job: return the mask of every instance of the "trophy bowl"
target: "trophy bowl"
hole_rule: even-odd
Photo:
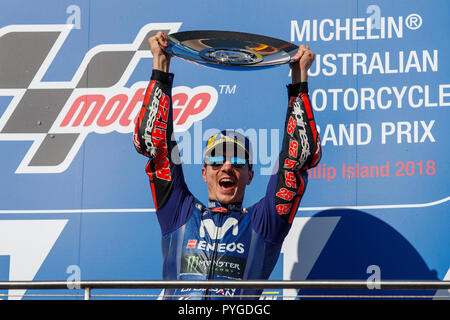
[[[297,52],[298,46],[288,42],[274,38],[255,34],[229,31],[202,30],[173,33],[169,35],[169,45],[166,52],[183,59],[206,67],[229,70],[253,70],[271,67],[289,63]]]

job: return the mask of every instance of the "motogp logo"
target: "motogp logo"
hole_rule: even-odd
[[[147,39],[161,30],[167,33],[177,32],[182,23],[151,23],[142,27],[132,44],[109,44],[99,45],[89,50],[80,64],[71,81],[59,82],[42,80],[72,29],[72,25],[12,25],[0,29],[0,95],[13,97],[0,119],[0,141],[12,141],[29,140],[34,141],[15,173],[61,173],[69,167],[89,133],[97,133],[104,134],[114,132],[128,134],[133,132],[137,114],[142,104],[149,79],[126,85],[141,59],[153,58],[148,48]],[[212,112],[218,100],[218,94],[215,88],[206,85],[193,88],[183,86],[172,88],[173,103],[174,131],[185,131],[196,121],[202,120]]]

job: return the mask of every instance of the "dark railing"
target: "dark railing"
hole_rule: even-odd
[[[88,301],[91,297],[91,289],[156,289],[193,288],[212,289],[217,288],[264,289],[369,289],[375,285],[377,289],[392,290],[450,290],[450,281],[381,281],[377,282],[359,281],[319,281],[321,280],[307,281],[284,280],[278,281],[269,280],[223,281],[212,280],[206,281],[183,281],[143,280],[139,281],[129,280],[102,280],[100,281],[8,281],[0,282],[0,289],[15,290],[58,289],[79,289],[84,290],[84,299]],[[369,298],[377,295],[368,295],[364,298]],[[375,294],[378,290],[371,290]],[[425,296],[428,298],[433,298],[433,296]],[[444,297],[450,298],[450,294]],[[401,296],[404,298],[409,296]]]

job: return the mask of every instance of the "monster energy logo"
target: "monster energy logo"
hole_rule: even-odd
[[[205,256],[200,254],[185,253],[182,257],[181,273],[198,274],[206,274],[207,272],[207,267],[208,267],[210,263],[207,259],[209,259]]]
[[[186,270],[188,273],[204,273],[199,271],[198,269],[200,260],[200,256],[198,255],[190,255],[187,257],[187,261]],[[206,264],[202,263],[203,268],[205,265]]]
[[[217,260],[213,262],[213,271],[216,276],[220,276],[237,279],[242,279],[243,274],[245,267],[245,259],[235,257],[226,255],[217,256]],[[182,258],[181,273],[188,274],[207,274],[210,268],[211,264],[211,260],[206,256],[201,254],[189,253],[184,253]]]

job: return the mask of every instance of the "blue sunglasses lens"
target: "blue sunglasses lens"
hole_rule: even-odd
[[[215,167],[222,166],[225,161],[224,157],[222,156],[210,156],[208,160],[208,164]]]
[[[230,160],[231,163],[233,167],[237,168],[241,168],[245,167],[246,163],[246,159],[236,157],[232,157]]]
[[[222,156],[211,156],[210,158],[209,156],[208,164],[214,167],[218,167],[222,166],[225,162],[225,158]],[[244,168],[247,162],[246,159],[241,158],[237,157],[231,157],[230,160],[231,165],[235,168]]]

